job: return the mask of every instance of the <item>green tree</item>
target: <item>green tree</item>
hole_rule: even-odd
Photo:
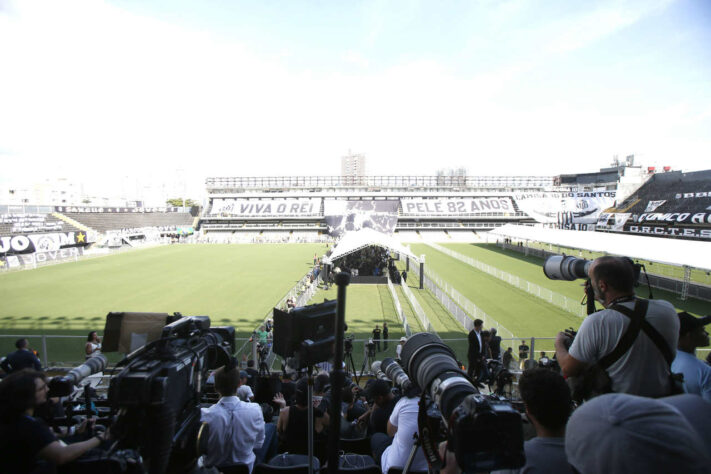
[[[172,198],[174,199],[169,199],[165,202],[168,206],[177,207],[183,207],[183,205],[186,207],[198,206],[199,204],[191,199],[186,199],[183,202],[183,198]]]

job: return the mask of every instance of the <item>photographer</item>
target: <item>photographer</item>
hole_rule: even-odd
[[[590,365],[599,363],[604,357],[612,353],[626,334],[632,320],[636,318],[634,308],[642,309],[648,301],[636,299],[634,291],[635,275],[633,266],[629,259],[607,256],[596,259],[589,268],[590,283],[596,299],[604,305],[606,309],[591,314],[583,322],[569,350],[565,347],[570,337],[561,331],[555,340],[556,358],[565,376],[576,376],[583,374]],[[672,305],[664,300],[649,300],[647,309],[636,327],[644,329],[646,323],[656,333],[660,341],[657,345],[644,330],[640,330],[632,341],[631,346],[606,368],[606,372],[610,379],[612,391],[651,397],[661,397],[671,393],[670,366],[662,352],[664,348],[674,356],[676,352],[679,328],[679,320]],[[666,348],[658,346],[662,343]]]
[[[562,376],[550,370],[536,368],[524,371],[519,381],[519,390],[526,409],[526,415],[536,429],[536,436],[524,443],[526,463],[519,473],[533,473],[537,472],[556,473],[573,473],[567,461],[564,444],[566,424],[572,411],[572,402],[570,392],[566,383]]]
[[[100,436],[93,437],[88,440],[68,445],[58,440],[47,426],[34,417],[35,408],[47,402],[48,387],[44,373],[27,369],[13,373],[0,382],[0,456],[3,472],[16,474],[43,472],[54,472],[54,465],[62,465],[78,458],[91,449],[99,446],[108,436],[107,432]]]
[[[222,466],[241,462],[249,465],[250,473],[254,464],[256,457],[253,450],[262,446],[265,440],[265,425],[261,408],[258,404],[242,402],[236,395],[239,384],[239,372],[234,359],[230,363],[215,372],[215,388],[220,395],[219,401],[211,407],[202,409],[201,420],[209,426],[209,447],[204,459],[205,466]]]
[[[390,383],[384,380],[373,380],[367,390],[367,397],[373,401],[373,406],[358,418],[360,422],[368,422],[368,434],[381,433],[387,433],[387,422],[393,411],[398,399],[396,399],[392,392]]]
[[[392,442],[382,451],[376,451],[380,439],[384,439],[382,434],[375,434],[371,441],[374,459],[381,465],[382,472],[386,474],[391,467],[403,467],[406,463],[414,445],[414,436],[418,431],[419,393],[413,389],[400,399],[396,404],[387,422],[387,436],[392,436]],[[410,470],[415,471],[428,471],[428,465],[422,447],[418,447],[413,461]]]

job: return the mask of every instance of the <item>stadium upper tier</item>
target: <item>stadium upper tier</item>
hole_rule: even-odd
[[[280,176],[276,177],[211,177],[206,180],[207,191],[214,194],[231,193],[241,193],[247,191],[263,191],[308,190],[313,191],[330,190],[355,190],[430,191],[508,191],[543,190],[553,188],[556,178],[552,176],[366,176],[360,177],[338,176]]]

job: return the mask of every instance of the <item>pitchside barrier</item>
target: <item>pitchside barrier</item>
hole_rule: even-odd
[[[393,301],[395,306],[397,315],[402,324],[406,334],[406,337],[410,337],[412,333],[405,314],[402,309],[400,302],[389,276],[388,274],[387,281],[388,287]]]
[[[407,284],[403,284],[401,287],[409,302],[420,322],[422,328],[426,329],[426,332],[437,334],[421,306],[415,297]]]
[[[454,251],[432,242],[426,242],[426,244],[447,255],[473,267],[511,285],[575,315],[583,318],[587,315],[586,311],[586,307],[581,305],[580,302],[545,288],[504,271]]]
[[[84,351],[86,340],[86,336],[35,335],[0,335],[0,358],[16,350],[14,346],[16,340],[23,337],[29,339],[30,347],[38,351],[43,367],[48,368],[73,368],[85,362]],[[506,347],[513,347],[513,358],[518,362],[518,347],[523,340],[530,347],[529,358],[538,360],[542,351],[550,358],[554,353],[554,337],[542,337],[506,338],[502,337],[502,355]],[[453,349],[458,359],[466,365],[467,357],[468,341],[466,337],[460,338],[447,338],[442,340]],[[353,357],[357,372],[360,373],[364,356],[366,339],[355,339],[353,345]],[[381,339],[381,351],[376,353],[376,360],[381,360],[387,357],[396,357],[396,347],[400,340],[390,339],[386,350]],[[114,365],[122,358],[124,354],[106,353],[110,366]],[[711,348],[699,348],[697,352],[697,357],[703,360],[708,356]],[[244,338],[236,338],[236,345],[249,343],[249,339]],[[271,362],[270,366],[279,365]]]
[[[518,337],[507,329],[465,297],[444,280],[426,265],[425,267],[424,285],[456,319],[467,331],[473,330],[473,323],[474,319],[482,319],[485,329],[496,328],[498,336],[502,337],[502,340],[514,340]],[[410,267],[419,278],[419,270],[418,265],[413,265]]]

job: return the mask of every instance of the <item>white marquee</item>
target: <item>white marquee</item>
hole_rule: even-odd
[[[684,240],[600,232],[565,230],[507,224],[489,232],[489,234],[514,239],[535,241],[572,248],[589,250],[593,251],[668,264],[686,266],[707,270],[711,270],[711,243],[707,242]]]

